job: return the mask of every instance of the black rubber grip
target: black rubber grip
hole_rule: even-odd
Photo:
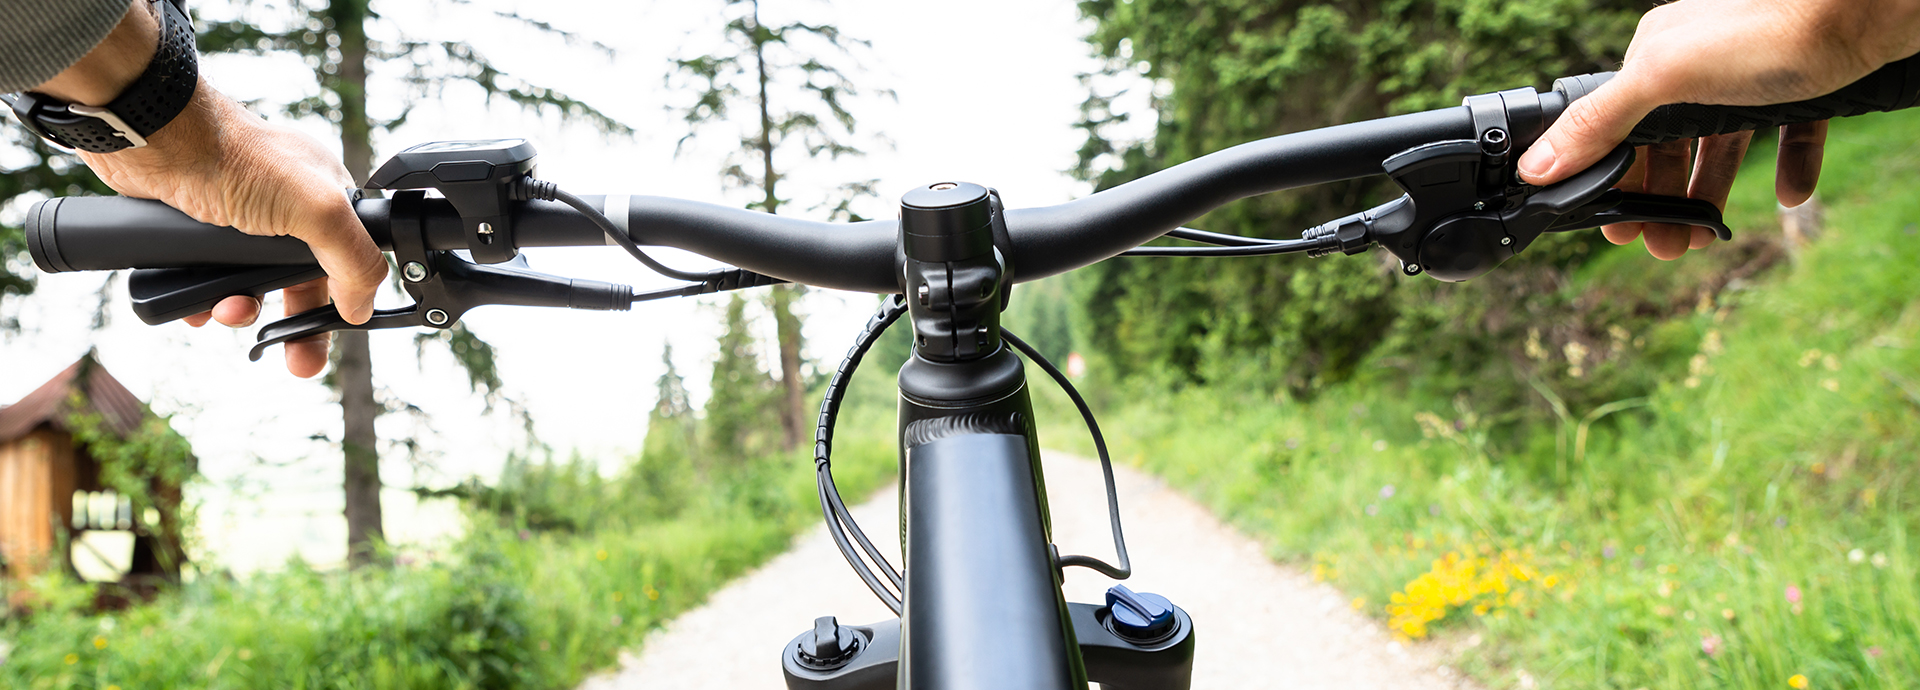
[[[1792,103],[1763,106],[1739,106],[1676,104],[1658,107],[1638,124],[1626,140],[1629,145],[1638,146],[1801,123],[1909,108],[1920,102],[1920,54],[1886,65],[1859,80],[1828,95]],[[1559,79],[1554,83],[1554,90],[1566,96],[1569,102],[1587,94],[1612,77],[1614,72]]]

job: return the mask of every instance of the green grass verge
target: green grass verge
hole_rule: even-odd
[[[134,688],[570,688],[591,671],[613,665],[619,651],[636,646],[648,631],[701,602],[721,585],[787,548],[793,535],[819,521],[811,458],[796,454],[759,461],[708,485],[675,518],[609,521],[569,531],[529,529],[525,517],[473,512],[468,532],[437,555],[403,551],[396,566],[348,573],[315,571],[298,565],[238,582],[206,577],[149,605],[110,615],[88,615],[77,604],[92,599],[82,586],[46,581],[40,589],[41,610],[0,624],[0,687],[26,690]],[[835,464],[838,484],[848,497],[865,496],[893,476],[895,453],[886,419],[864,414],[843,433]],[[619,500],[618,491],[589,493],[572,484],[579,500]],[[555,481],[542,486],[552,499]]]
[[[1473,391],[1443,396],[1385,363],[1303,405],[1218,390],[1136,394],[1104,415],[1119,458],[1168,478],[1268,544],[1275,558],[1300,564],[1352,594],[1353,605],[1411,637],[1435,636],[1456,653],[1460,665],[1493,687],[1659,688],[1903,688],[1920,676],[1920,551],[1908,536],[1920,528],[1920,471],[1914,464],[1920,421],[1920,246],[1920,114],[1900,113],[1835,122],[1826,159],[1827,234],[1800,257],[1644,334],[1649,342],[1681,344],[1683,356],[1645,359],[1660,382],[1651,397],[1565,412],[1561,422],[1516,426],[1514,410],[1475,409]],[[1568,290],[1625,289],[1686,265],[1657,263],[1639,251],[1619,251],[1583,269]],[[1737,186],[1732,220],[1743,233],[1771,227],[1771,151],[1756,145],[1756,164]],[[1058,420],[1048,442],[1074,444],[1083,434]]]

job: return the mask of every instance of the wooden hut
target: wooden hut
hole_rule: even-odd
[[[74,421],[82,416],[99,419],[99,431],[125,441],[155,418],[149,409],[99,364],[92,351],[14,404],[0,408],[0,574],[19,582],[49,567],[75,572],[71,550],[88,530],[120,530],[133,532],[133,546],[123,582],[146,591],[165,581],[177,581],[183,557],[177,528],[181,491],[179,484],[154,477],[147,480],[147,495],[153,497],[157,515],[134,515],[130,502],[102,483],[101,465],[75,437]]]

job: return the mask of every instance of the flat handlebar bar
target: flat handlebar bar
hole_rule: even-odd
[[[1381,173],[1380,160],[1428,141],[1473,136],[1473,123],[1464,106],[1277,136],[1230,148],[1084,198],[1054,206],[1008,210],[1006,219],[1020,281],[1035,280],[1103,260],[1154,238],[1232,200],[1278,190]],[[581,195],[617,223],[624,219],[630,236],[638,243],[683,249],[765,275],[820,287],[878,293],[898,292],[896,220],[828,224],[712,204],[653,196]],[[203,266],[288,265],[315,263],[305,244],[293,238],[250,236],[225,227],[200,223],[157,201],[115,197],[70,197],[42,201],[28,213],[26,232],[34,262],[45,272]],[[528,201],[514,211],[515,241],[520,247],[601,246],[608,241],[582,214],[558,202]],[[428,249],[465,249],[466,239],[458,213],[444,200],[428,199],[425,217]],[[383,250],[391,249],[386,199],[361,199],[354,206],[370,235]]]
[[[1077,200],[1046,207],[1009,210],[1005,216],[1017,281],[1035,280],[1101,261],[1158,237],[1230,201],[1279,190],[1382,174],[1382,162],[1406,150],[1436,142],[1476,137],[1473,110],[1460,106],[1286,134],[1225,149]],[[803,220],[660,196],[584,196],[639,243],[684,249],[761,274],[819,287],[879,293],[897,292],[898,225],[892,220],[842,224]],[[156,201],[113,197],[76,197],[45,200],[30,209],[25,228],[31,256],[45,272],[208,266],[309,265],[315,262],[304,244],[292,238],[252,236],[195,221]],[[1680,105],[1662,107],[1645,119],[1629,141],[1637,145],[1909,107],[1920,99],[1920,55],[1893,63],[1833,94],[1794,104],[1759,107]],[[515,242],[521,247],[604,245],[607,239],[584,215],[558,202],[529,201],[514,210]],[[1516,150],[1531,144],[1571,102],[1603,84],[1611,73],[1559,79],[1551,92],[1539,94],[1536,126],[1512,132]],[[425,219],[428,249],[449,250],[468,247],[457,212],[446,201],[429,199]],[[354,204],[365,227],[382,249],[390,249],[386,199],[363,199]]]

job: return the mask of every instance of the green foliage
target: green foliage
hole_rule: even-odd
[[[788,548],[792,534],[819,521],[811,461],[799,453],[742,461],[740,470],[680,497],[686,508],[670,517],[642,515],[625,492],[645,481],[636,467],[602,479],[581,460],[555,464],[518,460],[489,495],[471,500],[467,535],[437,548],[404,550],[393,557],[394,567],[323,573],[297,563],[241,581],[205,576],[150,604],[108,615],[85,614],[91,587],[63,581],[35,583],[43,607],[30,618],[0,619],[0,687],[34,690],[93,688],[266,688],[334,687],[437,690],[443,688],[555,689],[575,687],[587,673],[609,666],[659,626],[700,603],[712,590]],[[843,427],[835,463],[839,484],[849,497],[868,496],[890,477],[895,463],[889,417],[863,416]],[[568,529],[538,529],[533,516],[558,515],[573,525]]]
[[[1645,3],[1626,0],[1533,0],[1493,3],[1464,0],[1399,0],[1388,2],[1088,0],[1080,8],[1098,22],[1091,40],[1117,73],[1140,65],[1148,78],[1172,88],[1154,102],[1161,123],[1150,142],[1109,141],[1105,133],[1118,118],[1110,110],[1114,93],[1096,93],[1084,107],[1089,137],[1078,172],[1106,188],[1201,155],[1259,138],[1363,119],[1457,104],[1464,95],[1546,83],[1555,77],[1611,69]],[[1473,315],[1459,313],[1497,298],[1513,286],[1470,286],[1471,296],[1437,308],[1380,260],[1224,261],[1201,259],[1134,259],[1104,263],[1075,276],[1082,281],[1088,325],[1118,375],[1151,377],[1176,384],[1238,382],[1308,397],[1325,385],[1346,379],[1382,343],[1401,342],[1395,323],[1410,313],[1451,322]],[[1333,184],[1242,201],[1196,221],[1196,228],[1274,238],[1387,200],[1390,185],[1376,180]],[[1544,265],[1557,280],[1575,260]]]
[[[737,467],[748,458],[770,449],[777,443],[778,417],[778,393],[773,379],[762,366],[762,360],[745,311],[747,300],[738,293],[732,293],[729,298],[724,317],[725,329],[718,343],[718,354],[711,373],[711,394],[706,404],[704,421],[705,445],[702,457],[707,460],[709,470],[724,472]]]
[[[1495,688],[1533,680],[1540,687],[1780,688],[1800,673],[1815,687],[1899,688],[1920,672],[1920,548],[1909,538],[1920,526],[1920,475],[1909,460],[1920,446],[1911,430],[1920,424],[1920,279],[1909,267],[1920,258],[1913,227],[1920,201],[1905,192],[1920,175],[1920,113],[1904,112],[1834,121],[1823,176],[1828,232],[1792,266],[1750,263],[1779,247],[1770,226],[1772,184],[1766,170],[1749,171],[1735,187],[1730,214],[1741,240],[1671,264],[1623,250],[1582,264],[1549,290],[1585,311],[1596,324],[1621,327],[1577,359],[1549,340],[1559,326],[1521,309],[1500,318],[1538,326],[1537,355],[1465,375],[1409,367],[1394,350],[1375,354],[1346,382],[1304,404],[1217,387],[1171,393],[1140,387],[1133,403],[1107,416],[1117,454],[1198,495],[1223,516],[1266,541],[1275,557],[1304,565],[1356,596],[1356,607],[1384,620],[1390,597],[1449,553],[1531,552],[1534,565],[1557,581],[1502,613],[1452,609],[1433,628],[1461,666]],[[1573,394],[1582,382],[1604,375],[1648,394],[1599,401]],[[1759,141],[1751,157],[1770,164],[1772,147]],[[1541,420],[1529,407],[1561,408]]]
[[[23,202],[34,195],[65,196],[89,194],[108,194],[112,191],[88,170],[74,155],[59,152],[21,127],[11,126],[0,137],[0,152],[9,160],[26,159],[26,163],[17,167],[0,167],[0,209],[23,215],[27,210]],[[33,291],[35,270],[32,266],[23,229],[14,225],[0,223],[0,307],[10,299],[25,296]],[[0,312],[0,332],[16,331],[20,324]]]
[[[284,105],[284,111],[292,117],[318,116],[342,126],[362,127],[366,131],[390,131],[404,125],[413,106],[420,101],[439,98],[448,83],[464,81],[480,87],[491,98],[501,98],[529,111],[554,113],[567,121],[587,123],[605,133],[626,136],[634,130],[594,107],[556,90],[535,85],[507,72],[467,42],[438,40],[408,31],[372,10],[368,0],[307,0],[293,2],[281,16],[248,15],[231,21],[203,21],[197,41],[202,52],[259,55],[282,53],[300,56],[311,68],[322,93]],[[380,120],[363,111],[368,68],[394,73],[407,87],[397,116]],[[611,57],[611,47],[514,12],[494,11],[494,15],[544,35],[560,38],[569,45],[583,45]],[[386,39],[365,39],[366,66],[348,65],[354,56],[342,50],[341,27],[348,22],[381,26],[373,33]]]
[[[176,571],[188,558],[187,542],[195,530],[195,507],[184,500],[183,489],[199,477],[198,464],[186,439],[171,428],[169,417],[147,416],[135,430],[123,435],[107,427],[104,418],[96,413],[73,413],[65,419],[76,445],[98,462],[99,482],[130,501],[134,531],[156,536],[160,545],[155,554],[163,568]],[[89,409],[82,393],[75,392],[68,409]],[[159,519],[150,523],[147,515],[150,509]]]

